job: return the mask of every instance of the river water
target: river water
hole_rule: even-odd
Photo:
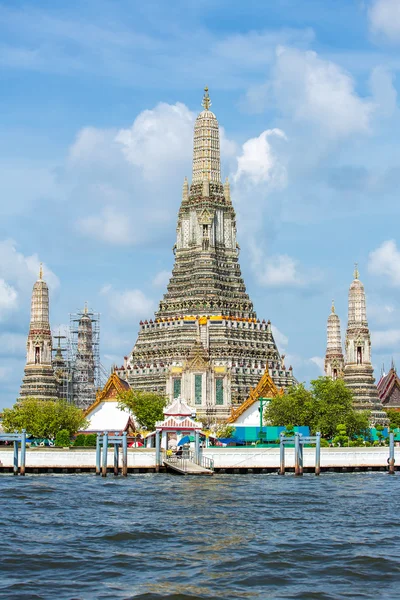
[[[400,598],[400,526],[399,522],[400,474],[390,477],[384,473],[307,475],[303,477],[266,475],[216,475],[212,477],[182,477],[162,474],[134,475],[127,478],[99,478],[92,475],[28,475],[24,477],[0,476],[0,599],[53,599],[62,600],[123,599],[146,600],[164,598],[172,600],[213,599],[279,599]]]

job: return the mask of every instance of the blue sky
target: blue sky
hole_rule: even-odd
[[[2,191],[0,229],[0,367],[1,407],[14,403],[23,372],[31,290],[41,260],[51,292],[51,320],[54,330],[64,326],[85,301],[101,315],[101,357],[106,368],[132,350],[140,318],[151,318],[164,291],[173,262],[172,250],[183,179],[191,174],[192,130],[205,84],[209,85],[213,108],[221,125],[223,176],[230,176],[233,201],[237,211],[242,272],[259,317],[272,320],[278,345],[301,382],[319,375],[326,344],[326,321],[333,297],[345,332],[348,289],[356,260],[366,289],[376,375],[393,358],[400,362],[399,288],[400,284],[399,209],[398,192],[400,180],[398,82],[400,34],[400,3],[396,0],[354,0],[186,1],[71,0],[67,2],[0,0],[0,178]]]

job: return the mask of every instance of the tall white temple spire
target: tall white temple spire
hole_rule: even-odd
[[[43,279],[43,270],[41,263],[39,273],[39,277],[33,286],[31,302],[31,314],[29,331],[27,341],[27,354],[24,378],[21,388],[20,397],[22,398],[31,396],[36,398],[47,399],[57,397],[57,391],[52,362],[52,339],[49,320],[49,292],[47,284]]]
[[[221,184],[219,126],[215,114],[209,110],[211,103],[207,87],[206,86],[202,104],[204,109],[198,116],[195,122],[194,131],[193,165],[192,176],[192,184],[201,183],[204,181]]]
[[[387,424],[387,418],[386,413],[382,411],[382,407],[380,403],[373,373],[371,358],[371,342],[367,319],[365,291],[362,283],[359,279],[359,271],[356,263],[354,273],[354,278],[349,288],[348,303],[348,321],[345,346],[346,352],[344,375],[344,381],[353,394],[354,407],[360,410],[371,410],[371,423]]]
[[[342,349],[341,333],[340,328],[340,320],[335,311],[334,301],[332,301],[331,313],[328,318],[327,325],[327,346],[325,358],[325,374],[333,379],[343,376],[344,361]]]

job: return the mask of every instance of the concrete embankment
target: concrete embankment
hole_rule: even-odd
[[[203,455],[213,460],[215,472],[238,473],[254,472],[269,473],[278,472],[280,459],[279,448],[214,448],[202,450]],[[95,472],[96,457],[94,449],[74,448],[67,449],[53,448],[28,448],[26,455],[26,473],[59,472],[63,473],[84,472]],[[374,447],[370,448],[321,448],[321,471],[373,471],[386,470],[389,453],[389,447]],[[128,473],[152,472],[156,470],[156,454],[155,449],[137,448],[139,449],[128,449]],[[13,447],[0,447],[0,473],[11,472],[13,463]],[[315,464],[315,448],[304,448],[304,472],[313,472]],[[287,447],[285,459],[286,469],[290,473],[294,468],[294,449]],[[109,448],[107,461],[109,470],[112,470],[114,457],[113,450]],[[400,448],[395,448],[396,470],[400,465]]]

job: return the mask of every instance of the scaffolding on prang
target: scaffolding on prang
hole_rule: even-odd
[[[107,378],[106,372],[100,361],[100,314],[88,309],[86,303],[84,309],[75,313],[70,313],[70,321],[69,334],[67,342],[67,355],[68,375],[65,385],[68,400],[83,409],[88,408],[95,400],[97,391],[103,388]]]

